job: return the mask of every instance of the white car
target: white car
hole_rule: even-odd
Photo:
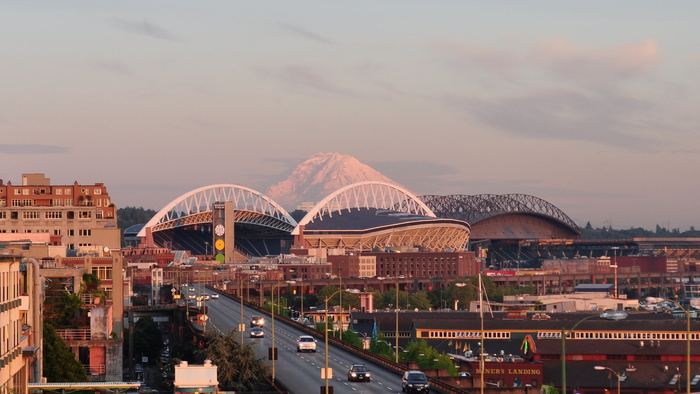
[[[213,294],[211,296],[212,299],[217,299],[219,298],[219,294],[217,293]]]
[[[316,339],[311,336],[306,335],[302,335],[297,338],[297,352],[303,352],[305,351],[316,352]]]

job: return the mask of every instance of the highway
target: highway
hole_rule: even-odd
[[[321,379],[321,369],[325,367],[325,344],[322,338],[318,340],[316,353],[296,353],[296,337],[306,333],[280,319],[275,318],[275,340],[278,350],[278,358],[275,362],[275,377],[292,393],[304,394],[320,392],[320,388],[325,385],[325,379]],[[329,385],[333,387],[333,393],[382,393],[401,392],[401,376],[395,372],[384,369],[330,344],[329,365],[333,372],[333,378],[329,380]],[[236,329],[241,320],[240,304],[222,294],[220,298],[207,301],[208,313],[207,331],[215,328],[224,333]],[[249,338],[249,324],[251,316],[261,314],[253,309],[244,306],[243,323],[247,325],[244,337],[244,343],[254,342],[257,354],[269,365],[268,352],[272,341],[271,318],[265,314],[265,338]],[[352,363],[364,363],[371,371],[371,382],[348,382],[347,377],[347,370]]]

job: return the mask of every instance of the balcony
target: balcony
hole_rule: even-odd
[[[106,369],[105,364],[101,364],[93,366],[89,365],[83,365],[87,374],[90,376],[100,375],[104,375],[106,373]]]
[[[92,339],[91,333],[91,329],[56,329],[56,333],[65,341],[90,340]]]

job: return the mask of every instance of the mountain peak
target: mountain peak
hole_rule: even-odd
[[[324,152],[315,154],[297,166],[288,178],[271,186],[266,190],[265,194],[289,211],[293,211],[303,202],[317,202],[336,190],[351,184],[366,181],[380,181],[397,184],[372,168],[351,156],[333,152]]]

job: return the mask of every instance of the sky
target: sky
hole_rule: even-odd
[[[0,31],[4,37],[0,58],[0,179],[18,184],[23,173],[45,173],[53,184],[104,183],[117,207],[135,206],[158,210],[191,189],[227,182],[261,191],[286,177],[298,163],[319,152],[337,152],[357,158],[417,194],[530,194],[552,203],[581,225],[654,228],[658,225],[683,231],[700,224],[700,134],[697,129],[700,119],[700,34],[696,34],[700,1],[613,1],[423,1],[401,0],[365,1],[134,1],[8,1],[0,4]]]

